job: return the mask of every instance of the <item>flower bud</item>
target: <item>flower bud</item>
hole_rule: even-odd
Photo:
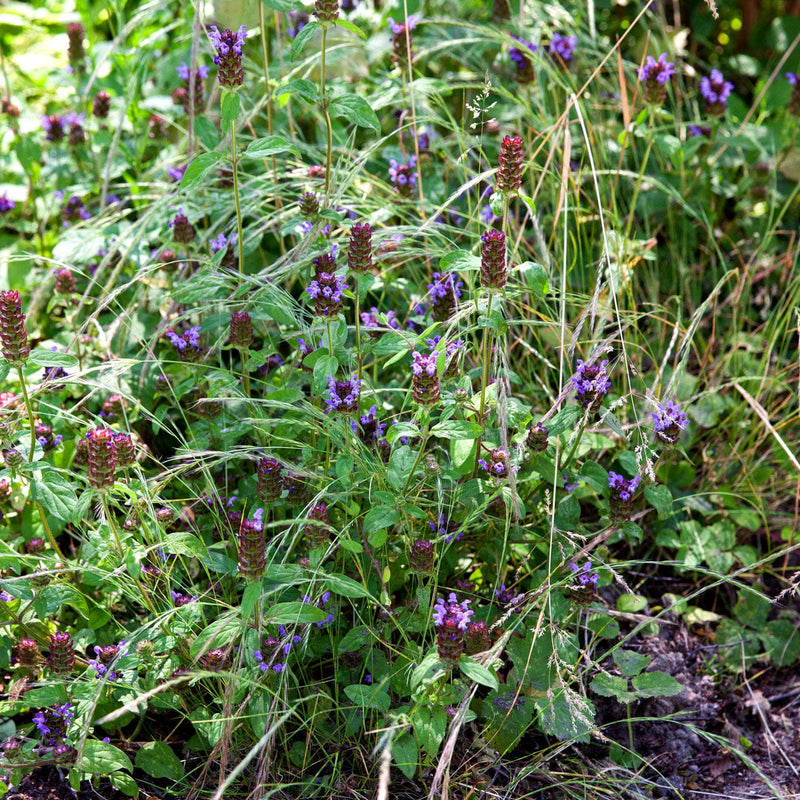
[[[252,320],[249,314],[245,311],[233,311],[230,322],[230,344],[240,349],[246,349],[253,343],[254,335]]]
[[[516,194],[521,186],[522,174],[523,142],[520,136],[505,136],[501,143],[496,181],[496,189],[511,194]]]
[[[19,294],[16,290],[0,291],[0,348],[7,361],[12,364],[18,364],[26,359],[30,353],[30,348],[25,327],[25,318],[21,309],[21,302]]]
[[[68,632],[56,632],[50,636],[50,650],[48,658],[48,665],[50,672],[56,675],[65,676],[71,674],[75,666],[76,661],[73,642]]]
[[[506,285],[508,274],[508,269],[506,261],[506,237],[502,231],[492,229],[484,233],[481,238],[481,284],[484,288],[501,289]]]
[[[353,225],[349,233],[348,256],[348,267],[351,271],[364,273],[370,271],[373,265],[372,258],[372,226],[368,223],[359,223]]]
[[[87,435],[88,443],[88,455],[87,476],[90,484],[93,488],[102,490],[113,486],[116,466],[114,455],[114,436],[112,430],[102,427],[98,427],[89,431]]]
[[[280,499],[283,488],[283,467],[276,459],[265,457],[260,459],[257,465],[257,475],[256,492],[259,498],[266,503],[270,503],[275,502]]]

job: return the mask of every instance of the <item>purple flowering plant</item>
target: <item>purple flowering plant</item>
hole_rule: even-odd
[[[0,113],[0,539],[7,552],[0,573],[0,649],[9,740],[0,743],[0,772],[20,788],[30,774],[68,780],[78,796],[112,786],[126,794],[168,780],[176,797],[210,795],[224,787],[255,797],[280,785],[297,795],[439,796],[468,784],[511,797],[537,790],[513,764],[538,763],[548,741],[546,769],[571,780],[577,796],[601,773],[608,794],[633,765],[643,787],[656,773],[678,791],[687,772],[652,720],[667,710],[653,694],[681,689],[652,671],[627,676],[626,665],[652,655],[676,673],[697,635],[686,607],[715,608],[717,646],[691,650],[692,681],[712,672],[702,703],[717,708],[717,687],[744,680],[770,698],[799,657],[789,592],[762,618],[753,596],[793,585],[796,424],[796,124],[800,79],[783,52],[764,50],[748,58],[719,41],[645,36],[653,12],[568,17],[557,6],[521,20],[506,0],[437,8],[424,21],[388,4],[310,0],[302,4],[215,4],[213,19],[129,2],[124,25],[73,3],[51,49],[49,25],[8,28]],[[699,764],[720,714],[695,719]],[[612,691],[624,679],[631,726],[620,725]],[[468,771],[488,748],[494,762],[488,779]],[[734,719],[749,740],[762,735],[760,719]],[[792,753],[782,724],[770,724],[780,745]],[[757,745],[748,756],[773,775]],[[733,91],[755,104],[745,118]]]

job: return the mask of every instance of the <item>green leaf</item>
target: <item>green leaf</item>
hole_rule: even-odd
[[[302,3],[297,0],[262,0],[263,4],[268,8],[279,11],[286,12],[302,9]]]
[[[623,677],[610,675],[602,673],[594,678],[591,682],[591,687],[595,693],[605,697],[614,697],[620,702],[625,703],[632,702],[637,699],[637,693],[629,691],[627,679]]]
[[[568,406],[557,413],[552,419],[545,423],[549,430],[550,436],[554,436],[559,434],[564,431],[573,429],[584,414],[584,410],[577,406]]]
[[[306,43],[320,28],[319,22],[313,21],[308,23],[302,28],[293,41],[290,51],[290,61],[297,61]]]
[[[630,594],[624,594],[617,597],[616,606],[618,611],[629,613],[637,613],[641,611],[647,606],[648,602],[646,597],[640,595]]]
[[[421,432],[419,428],[416,424],[409,422],[398,422],[397,424],[391,425],[386,433],[386,438],[389,444],[393,444],[399,437],[406,437],[415,438],[420,436]]]
[[[474,682],[498,691],[499,685],[497,677],[491,670],[468,657],[462,655],[458,663],[460,671],[467,677]]]
[[[481,260],[479,256],[474,255],[468,251],[464,250],[454,250],[445,254],[440,260],[439,267],[441,272],[450,271],[459,272],[472,270],[476,270],[480,268]]]
[[[161,741],[151,741],[144,744],[135,755],[135,765],[153,778],[179,781],[184,777],[185,771],[183,764],[169,745]]]
[[[776,619],[767,623],[761,638],[772,662],[779,667],[785,667],[792,666],[800,657],[800,633],[790,619]]]
[[[364,533],[369,534],[380,529],[392,527],[400,520],[400,510],[396,507],[382,506],[378,506],[371,509],[366,515],[364,519]]]
[[[362,39],[366,40],[367,34],[358,27],[353,23],[347,20],[340,17],[334,24],[339,28],[343,28],[355,33]]]
[[[594,719],[594,708],[590,701],[569,687],[563,687],[550,696],[536,699],[536,705],[539,711],[538,722],[540,727],[546,734],[554,736],[561,740],[573,739],[583,743],[588,743],[590,734],[595,728]]]
[[[221,114],[223,125],[229,126],[238,116],[240,108],[240,98],[238,92],[234,92],[223,89],[222,93],[221,110]]]
[[[122,771],[116,771],[110,775],[109,779],[112,785],[127,796],[135,798],[139,796],[139,790],[137,782],[132,775]]]
[[[324,620],[328,616],[326,612],[314,605],[300,601],[277,603],[265,611],[265,621],[275,624],[314,623]]]
[[[344,687],[344,691],[347,697],[356,705],[363,708],[373,708],[385,713],[389,710],[391,703],[389,695],[378,686],[371,686],[360,684],[355,684]]]
[[[80,765],[81,770],[98,775],[107,774],[119,769],[123,769],[132,772],[133,766],[129,758],[123,751],[109,743],[97,740],[87,739],[84,743]]]
[[[54,366],[66,368],[73,367],[78,364],[78,360],[76,356],[67,353],[57,352],[42,348],[37,348],[32,350],[29,357],[32,362],[40,366],[47,367]]]
[[[262,588],[259,581],[250,581],[243,592],[241,603],[241,610],[243,618],[248,618],[257,605],[261,596]]]
[[[416,457],[413,451],[406,444],[393,451],[390,457],[387,473],[387,479],[390,485],[398,491],[402,491],[406,484],[416,461]]]
[[[314,389],[317,394],[327,392],[328,378],[333,377],[335,378],[338,370],[339,362],[334,356],[326,355],[321,355],[313,364]]]
[[[521,264],[518,268],[522,273],[526,286],[531,289],[536,296],[541,297],[545,297],[549,292],[549,281],[546,269],[541,263],[528,261]]]
[[[219,133],[211,120],[204,116],[197,116],[194,121],[194,133],[207,150],[214,150],[219,143],[220,139]]]
[[[373,129],[376,134],[380,134],[380,121],[368,102],[363,97],[356,95],[343,95],[333,99],[330,104],[330,111],[333,116],[344,117],[348,121],[358,126]]]
[[[733,610],[734,616],[742,625],[759,630],[763,628],[772,605],[770,599],[751,589],[742,588],[738,594],[738,598]]]
[[[667,673],[656,671],[639,674],[631,680],[637,695],[645,697],[653,697],[677,695],[683,692],[685,687],[678,681]]]
[[[439,423],[431,428],[430,434],[435,437],[453,440],[468,440],[477,439],[483,433],[483,427],[477,423],[464,420],[459,420],[451,419]]]
[[[334,593],[349,598],[360,598],[369,597],[369,593],[361,584],[346,576],[334,573],[325,576],[325,582],[329,590]]]
[[[648,484],[644,490],[644,496],[657,512],[659,519],[666,519],[672,514],[673,497],[668,487],[663,484]]]
[[[184,173],[180,185],[180,190],[185,193],[196,188],[204,179],[208,173],[212,171],[224,158],[224,154],[217,152],[210,152],[202,154],[193,160]]]
[[[559,501],[556,507],[555,523],[557,528],[561,530],[567,530],[574,529],[579,523],[581,511],[580,504],[576,497],[572,494],[568,494]]]
[[[376,637],[367,626],[360,626],[350,630],[336,645],[336,652],[340,655],[345,653],[356,652],[363,647],[370,647],[375,643]]]
[[[649,664],[653,660],[651,656],[639,653],[631,650],[618,649],[613,652],[613,659],[619,668],[623,675],[630,677],[637,675],[643,671]]]
[[[399,770],[410,780],[414,779],[418,764],[418,758],[416,742],[414,736],[408,732],[403,732],[391,742],[391,750],[394,761]]]
[[[30,493],[32,498],[41,504],[44,509],[56,519],[64,523],[73,521],[73,516],[77,503],[77,494],[72,484],[54,470],[49,469],[33,475],[30,485]]]
[[[305,79],[294,79],[288,81],[277,88],[274,93],[274,97],[279,98],[285,95],[297,94],[304,99],[310,102],[315,102],[317,99],[317,87],[313,82]]]
[[[289,152],[299,156],[299,152],[296,145],[279,136],[268,136],[253,141],[248,146],[244,154],[247,158],[264,158],[278,153]]]

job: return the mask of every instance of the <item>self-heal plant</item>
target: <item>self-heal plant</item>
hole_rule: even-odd
[[[654,423],[653,427],[659,440],[667,444],[672,445],[676,443],[682,430],[686,429],[689,424],[689,419],[678,403],[672,399],[664,403],[658,403],[657,411],[651,413]]]
[[[328,377],[328,391],[325,399],[327,413],[350,414],[358,414],[360,398],[361,382],[355,375],[348,380],[338,381],[333,377]]]
[[[518,84],[524,84],[531,83],[535,78],[533,55],[537,49],[536,45],[518,36],[513,36],[511,37],[518,43],[509,49],[509,57],[515,66],[515,78]]]
[[[558,33],[554,33],[547,52],[556,60],[566,65],[573,60],[574,51],[578,43],[577,35],[565,35]]]
[[[675,72],[674,63],[668,61],[667,53],[663,52],[656,61],[652,55],[648,55],[645,63],[639,70],[638,75],[642,88],[643,96],[646,102],[653,105],[662,105],[666,98],[667,88]]]
[[[734,87],[733,83],[724,79],[723,75],[718,69],[713,69],[709,76],[702,78],[700,82],[700,93],[704,102],[704,110],[706,114],[716,116],[723,114],[727,106],[727,102]]]
[[[228,28],[221,32],[213,25],[208,32],[210,42],[217,52],[213,60],[218,68],[218,79],[221,86],[230,91],[237,91],[244,81],[244,70],[242,62],[244,44],[248,27],[244,24],[235,32]]]
[[[447,602],[439,596],[433,610],[433,620],[436,631],[438,656],[443,663],[448,666],[456,663],[464,651],[464,642],[467,629],[474,612],[469,607],[471,601],[467,599],[459,602],[455,593],[450,592]]]
[[[594,413],[598,412],[604,397],[612,385],[607,372],[608,360],[603,360],[598,363],[588,364],[578,359],[576,373],[571,379],[576,390],[575,398],[581,406],[588,409]]]
[[[620,474],[610,471],[608,481],[610,492],[610,514],[613,519],[619,522],[630,520],[634,498],[641,479],[638,475],[630,479],[626,479]]]

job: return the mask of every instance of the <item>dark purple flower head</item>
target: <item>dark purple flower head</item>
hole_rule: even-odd
[[[322,272],[311,282],[305,291],[315,300],[315,315],[325,317],[336,316],[341,310],[344,297],[344,292],[348,289],[347,284],[344,280],[333,273]]]
[[[556,32],[552,37],[548,51],[551,56],[560,58],[565,63],[569,63],[573,58],[573,52],[578,42],[577,36],[573,35],[566,36]]]
[[[222,33],[213,25],[209,30],[209,38],[217,53],[213,59],[218,68],[218,78],[221,86],[230,90],[236,90],[244,83],[244,70],[242,64],[242,57],[243,47],[246,37],[246,25],[242,25],[236,33],[226,28]]]
[[[524,84],[532,82],[535,78],[533,55],[537,51],[537,46],[531,42],[517,36],[513,36],[513,38],[518,44],[509,49],[509,57],[514,62],[515,68],[515,78],[518,84]]]
[[[414,30],[419,22],[419,16],[411,15],[406,19],[405,23],[396,22],[393,18],[387,18],[387,21],[393,34],[397,35],[402,33],[406,30]]]
[[[396,192],[401,195],[407,197],[411,196],[417,183],[416,156],[412,154],[408,160],[407,164],[399,164],[395,159],[391,159],[388,173]]]
[[[562,486],[567,493],[571,493],[580,487],[580,480],[572,483],[569,482],[569,476],[566,474],[562,474]]]
[[[575,398],[580,405],[595,412],[599,410],[603,398],[611,386],[606,369],[609,360],[604,360],[598,364],[588,364],[578,359],[576,373],[571,379],[576,389]]]
[[[632,499],[641,480],[640,476],[636,476],[631,479],[626,479],[621,475],[611,471],[609,474],[608,483],[613,495],[617,497],[623,502],[627,503]]]
[[[310,16],[308,13],[299,11],[289,11],[289,20],[290,26],[287,30],[288,35],[292,38],[295,38],[299,32],[310,22]]]
[[[586,561],[582,567],[579,567],[574,561],[570,561],[569,567],[573,575],[575,583],[582,588],[589,587],[593,589],[596,588],[599,576],[591,571],[592,568],[591,561]]]
[[[126,641],[122,641],[118,644],[110,644],[93,647],[96,658],[92,659],[88,659],[88,665],[95,670],[95,678],[102,678],[113,682],[119,677],[118,673],[109,668],[124,654],[123,648]]]
[[[687,129],[688,137],[698,137],[711,138],[712,130],[710,126],[699,126],[694,124],[690,124]]]
[[[6,214],[8,212],[14,209],[16,205],[14,201],[9,199],[4,192],[0,197],[0,215]]]
[[[677,440],[681,431],[688,427],[689,421],[687,416],[678,403],[669,399],[666,403],[659,403],[657,407],[657,411],[651,414],[654,421],[654,429],[659,439],[668,444],[674,444]]]
[[[800,76],[796,73],[786,72],[785,76],[791,86],[797,86],[800,81]]]
[[[71,702],[48,707],[38,712],[33,716],[33,721],[39,733],[49,745],[57,745],[66,737],[68,727],[74,717]]]
[[[64,122],[62,118],[57,115],[43,115],[41,118],[41,125],[46,134],[46,140],[55,142],[62,141],[64,137]]]
[[[354,375],[350,380],[338,381],[333,377],[328,377],[328,395],[325,399],[328,412],[347,414],[354,414],[358,412],[359,408],[361,381]]]
[[[407,17],[405,23],[396,22],[392,17],[387,19],[392,35],[392,60],[399,67],[404,70],[408,69],[409,65],[413,63],[414,59],[413,43],[411,33],[416,27],[419,21],[418,17],[412,15]]]
[[[68,198],[61,206],[61,212],[63,227],[67,227],[71,224],[83,220],[87,220],[91,218],[90,212],[86,209],[83,201],[80,197],[73,195]],[[63,193],[56,191],[55,194],[58,200],[63,200]]]
[[[164,335],[176,349],[180,361],[195,362],[205,353],[205,349],[202,344],[200,336],[200,326],[195,326],[187,329],[179,335],[174,329],[168,329]]]
[[[645,64],[639,69],[638,76],[641,83],[644,98],[647,103],[662,104],[666,98],[667,86],[675,72],[674,63],[667,61],[667,53],[663,52],[656,61],[652,55],[648,55]]]
[[[434,625],[438,628],[451,628],[466,631],[470,620],[474,613],[469,607],[471,601],[468,599],[458,602],[456,594],[451,591],[447,601],[440,597],[438,598],[433,611],[433,617]]]
[[[176,69],[179,77],[183,80],[188,82],[190,77],[190,70],[186,62],[182,62]],[[206,79],[209,74],[209,68],[204,65],[199,65],[197,69],[196,74],[202,79]]]
[[[459,526],[451,520],[445,516],[444,512],[440,512],[436,522],[430,520],[428,523],[430,530],[438,535],[446,544],[450,544],[454,541],[458,541],[462,539],[464,535],[464,531],[458,530]]]
[[[725,80],[721,72],[717,69],[713,69],[708,77],[703,77],[700,82],[700,93],[704,101],[704,109],[707,114],[714,115],[719,115],[723,113],[726,107],[729,96],[733,90],[734,86],[731,82]]]
[[[524,593],[519,593],[515,594],[512,590],[506,588],[505,584],[501,584],[498,588],[494,590],[494,596],[497,601],[505,605],[516,606],[520,604],[524,598]]]

